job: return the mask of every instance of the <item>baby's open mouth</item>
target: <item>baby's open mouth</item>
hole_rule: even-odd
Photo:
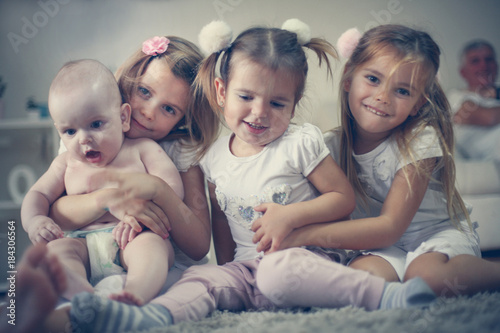
[[[98,162],[100,159],[101,153],[97,151],[89,151],[85,153],[85,155],[86,159],[90,162]]]

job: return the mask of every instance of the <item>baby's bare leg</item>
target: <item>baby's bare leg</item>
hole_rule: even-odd
[[[86,245],[86,240],[82,238],[62,238],[49,242],[47,245],[50,253],[56,255],[63,266],[66,272],[68,283],[68,287],[62,296],[68,299],[70,299],[76,294],[84,291],[93,292],[93,288],[88,281],[88,276],[90,273],[90,266],[87,246]]]
[[[121,253],[122,264],[127,271],[127,276],[124,289],[121,293],[110,295],[111,299],[134,305],[142,305],[148,302],[158,294],[166,280],[168,272],[174,261],[174,253],[173,248],[169,240],[164,240],[156,234],[150,231],[146,231],[136,236],[126,247]]]

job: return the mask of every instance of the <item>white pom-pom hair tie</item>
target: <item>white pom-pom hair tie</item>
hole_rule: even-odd
[[[339,52],[342,57],[348,59],[350,57],[357,46],[362,35],[357,28],[351,28],[346,31],[341,35],[337,41],[337,48]]]
[[[203,27],[198,36],[200,48],[207,55],[224,50],[230,46],[232,39],[232,30],[230,26],[226,23],[222,21],[212,21],[212,22]]]
[[[289,19],[283,23],[282,28],[284,30],[286,30],[297,34],[297,38],[298,42],[300,45],[304,45],[309,43],[311,39],[311,34],[310,27],[306,24],[298,19],[294,18],[293,19]]]

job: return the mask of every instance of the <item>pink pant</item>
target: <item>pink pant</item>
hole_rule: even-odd
[[[220,266],[210,265],[194,266],[185,271],[180,281],[173,285],[169,291],[152,301],[169,309],[175,323],[190,320],[200,320],[216,309],[223,310],[238,311],[252,309],[269,309],[277,307],[313,306],[333,308],[352,305],[372,310],[378,308],[385,283],[384,279],[373,276],[366,272],[353,269],[331,261],[305,249],[293,248],[268,255],[261,259],[239,262],[233,262]]]

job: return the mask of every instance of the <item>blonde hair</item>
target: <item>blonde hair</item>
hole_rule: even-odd
[[[214,83],[216,77],[217,65],[221,55],[219,70],[221,78],[227,84],[230,80],[233,63],[233,56],[237,54],[244,58],[264,66],[274,71],[281,69],[286,70],[296,82],[295,104],[300,100],[304,92],[308,68],[307,58],[303,48],[298,42],[296,33],[278,28],[254,27],[244,31],[224,50],[213,53],[206,58],[199,71],[195,83],[197,92],[205,94],[214,112],[219,116],[221,109],[217,102],[216,90]],[[319,59],[319,66],[324,61],[327,66],[329,77],[333,76],[329,56],[337,59],[337,53],[334,47],[324,39],[312,38],[304,47],[308,48],[315,52]]]
[[[165,138],[167,140],[173,140],[183,138],[190,138],[193,149],[197,149],[198,158],[201,158],[211,143],[216,139],[219,129],[219,122],[217,117],[215,117],[205,96],[195,93],[193,84],[196,76],[198,68],[203,59],[203,57],[196,45],[182,38],[174,36],[166,36],[170,41],[166,52],[159,55],[153,56],[147,55],[140,50],[136,51],[117,71],[115,75],[117,79],[121,94],[124,102],[128,102],[138,88],[138,85],[152,60],[157,59],[165,62],[169,67],[175,77],[184,80],[190,87],[190,93],[191,97],[186,110],[185,115]]]
[[[421,85],[421,92],[424,99],[424,103],[415,116],[409,116],[403,123],[393,130],[393,135],[396,141],[403,160],[415,166],[417,175],[424,175],[430,179],[433,171],[424,169],[423,165],[416,160],[416,155],[412,148],[412,141],[428,126],[433,127],[436,131],[443,154],[435,168],[439,172],[437,181],[441,182],[447,201],[447,209],[453,224],[460,229],[460,219],[465,216],[470,226],[470,220],[468,212],[462,199],[455,186],[455,166],[453,157],[454,145],[454,138],[449,103],[436,77],[439,67],[440,48],[427,33],[400,25],[382,25],[367,31],[360,40],[358,45],[347,62],[340,84],[341,116],[342,131],[340,152],[340,164],[358,195],[366,205],[367,196],[357,176],[355,161],[352,154],[355,123],[348,102],[348,93],[344,88],[351,80],[357,68],[375,57],[388,52],[395,53],[399,61],[393,72],[402,64],[412,63],[416,65],[412,75],[412,81]],[[411,184],[406,168],[402,168],[405,178]]]

